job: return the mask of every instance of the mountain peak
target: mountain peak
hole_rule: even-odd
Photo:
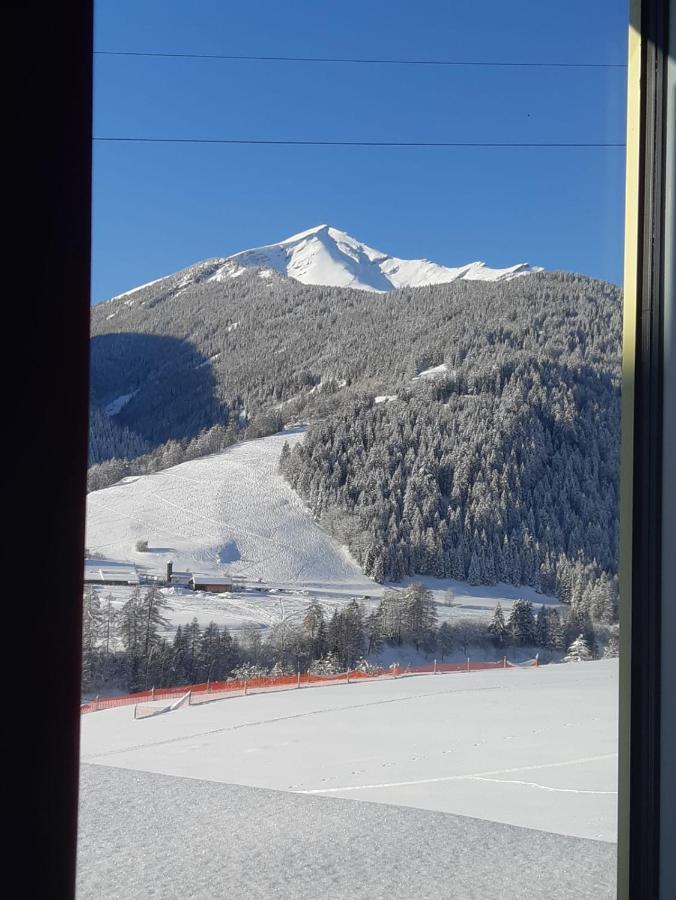
[[[397,258],[368,246],[345,232],[325,223],[290,236],[276,243],[238,252],[227,258],[212,278],[219,280],[235,277],[248,267],[275,271],[306,284],[337,286],[380,292],[387,292],[398,288],[420,286],[464,280],[502,281],[542,270],[523,263],[500,269],[491,268],[482,262],[474,262],[458,267],[447,267],[425,259],[406,260]]]
[[[333,229],[327,224],[321,224],[308,229],[293,235],[279,242],[281,244],[285,244],[317,235],[322,232],[328,232]]]
[[[248,269],[260,269],[264,278],[275,272],[305,284],[344,287],[381,293],[403,288],[446,283],[458,280],[504,281],[543,270],[524,263],[498,269],[477,261],[456,267],[448,267],[426,259],[403,259],[392,256],[363,243],[342,230],[325,223],[292,235],[276,243],[241,251],[225,258],[204,260],[176,274],[181,277],[181,289],[194,280],[208,280],[223,281],[240,276]],[[130,296],[156,282],[151,282],[116,296]]]

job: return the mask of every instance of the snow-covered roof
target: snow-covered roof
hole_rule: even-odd
[[[100,582],[101,583],[112,582],[138,584],[139,580],[138,573],[135,567],[131,565],[126,565],[109,561],[89,560],[85,560],[84,573],[84,578],[85,582],[92,583]]]
[[[214,575],[209,575],[193,574],[191,580],[196,584],[224,585],[228,585],[232,584],[232,578],[230,577]]]

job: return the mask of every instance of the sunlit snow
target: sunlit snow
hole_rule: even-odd
[[[357,240],[346,233],[328,225],[320,225],[276,243],[240,252],[229,257],[211,278],[217,281],[239,276],[245,268],[262,267],[266,276],[273,270],[307,284],[327,285],[381,292],[386,292],[398,288],[444,283],[462,279],[493,281],[504,280],[542,270],[524,263],[501,269],[488,267],[484,262],[475,262],[457,267],[446,267],[425,259],[405,260],[390,256]]]

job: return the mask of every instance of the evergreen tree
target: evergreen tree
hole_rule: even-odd
[[[582,634],[580,634],[570,645],[568,648],[567,654],[564,658],[564,661],[588,661],[592,659],[592,654]]]
[[[104,616],[98,592],[95,587],[90,587],[85,591],[83,603],[83,624],[82,628],[83,650],[87,653],[91,654],[97,648],[103,632]]]
[[[495,647],[500,648],[504,648],[508,640],[509,630],[505,622],[504,615],[500,602],[498,602],[495,608],[492,619],[488,626],[488,632]]]
[[[303,620],[303,627],[310,641],[310,655],[312,659],[317,659],[323,657],[326,651],[326,625],[323,608],[316,599],[313,599],[307,608]]]
[[[365,617],[365,632],[367,644],[367,655],[377,654],[382,647],[384,640],[382,613],[380,606]]]
[[[385,592],[379,606],[379,612],[383,628],[383,634],[386,640],[391,641],[401,646],[404,637],[405,619],[405,601],[403,593],[391,590]]]
[[[540,608],[537,614],[535,626],[535,642],[538,647],[548,647],[550,642],[549,629],[549,616],[548,611],[544,604]]]
[[[131,593],[128,599],[120,609],[118,620],[118,631],[122,645],[128,653],[137,654],[140,648],[143,634],[143,625],[141,613],[142,602],[140,589],[136,586]]]
[[[508,623],[508,627],[515,645],[533,645],[535,642],[535,621],[531,602],[524,599],[519,599],[514,602]]]
[[[560,650],[566,648],[565,635],[558,611],[554,609],[550,611],[548,618],[548,646],[552,649]]]
[[[616,627],[610,630],[606,644],[604,648],[603,657],[606,658],[614,658],[618,657],[620,652],[619,629]]]
[[[85,591],[83,603],[82,650],[82,684],[85,689],[89,689],[93,684],[98,674],[100,651],[99,645],[103,628],[103,613],[98,593],[95,588],[91,587]]]
[[[437,620],[437,614],[431,591],[427,590],[422,583],[414,583],[404,592],[403,605],[404,629],[408,640],[413,642],[416,650],[420,650],[420,645],[427,633],[435,628]]]
[[[141,647],[141,655],[146,659],[151,649],[159,641],[159,629],[167,629],[170,623],[162,613],[167,611],[171,610],[159,588],[152,586],[138,603],[138,615],[139,639]]]

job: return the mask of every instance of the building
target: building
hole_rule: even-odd
[[[135,566],[124,563],[119,563],[108,560],[85,560],[84,573],[84,583],[94,585],[108,585],[112,586],[119,585],[139,585],[139,576]]]
[[[193,576],[191,572],[187,571],[173,571],[169,577],[168,584],[179,587],[191,587],[190,583]]]
[[[232,577],[209,575],[192,574],[188,586],[193,590],[199,590],[214,593],[224,593],[233,591]]]

